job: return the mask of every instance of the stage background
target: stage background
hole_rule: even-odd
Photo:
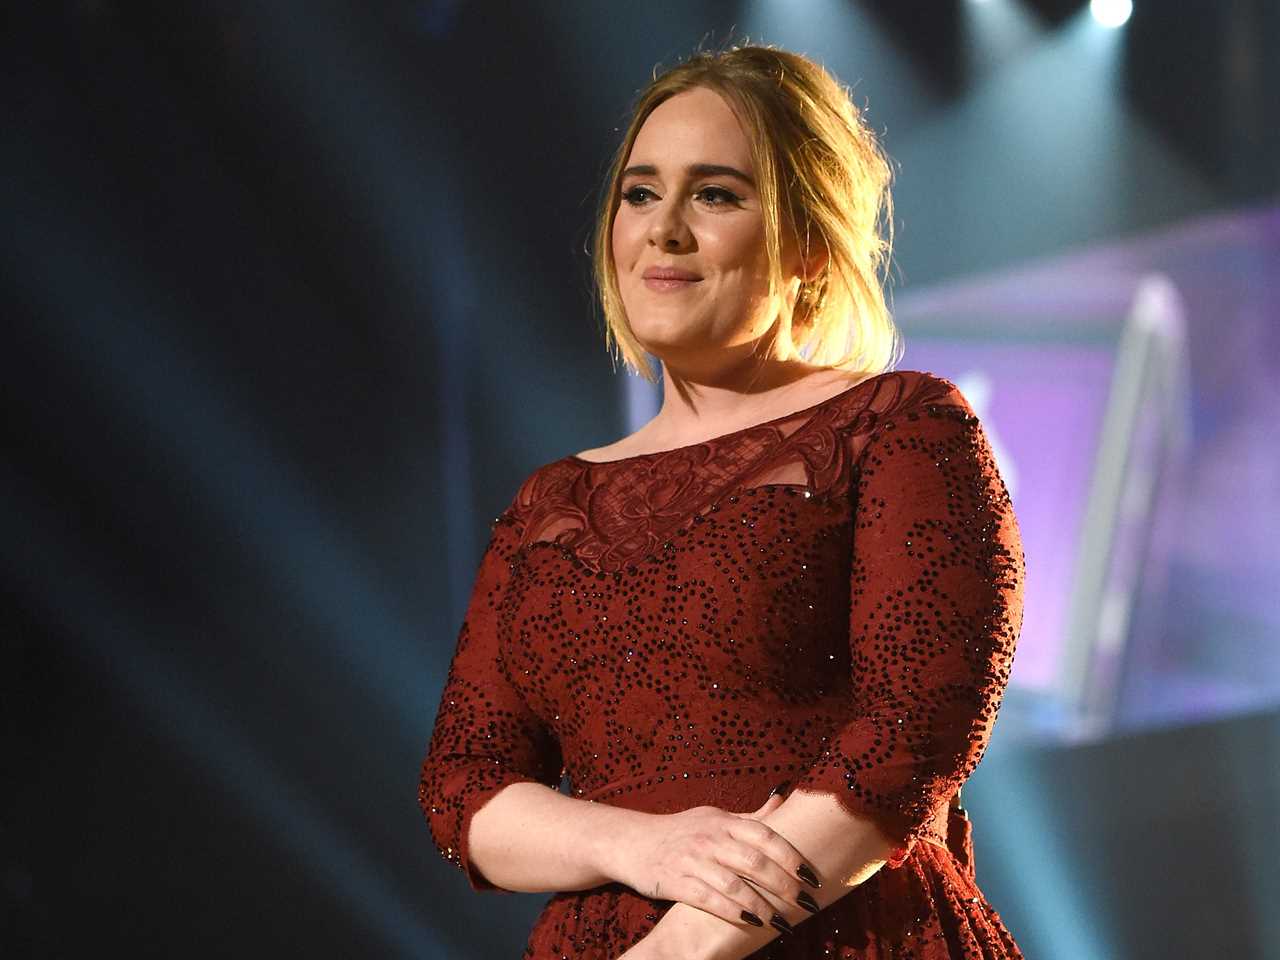
[[[488,524],[537,465],[617,439],[644,409],[643,398],[605,356],[584,253],[600,180],[633,95],[657,66],[734,34],[817,56],[851,86],[898,164],[896,288],[908,350],[901,366],[992,378],[992,428],[1008,438],[1029,512],[1053,510],[1031,478],[1052,476],[1065,416],[1093,408],[1073,394],[1108,353],[1079,354],[1086,315],[1045,309],[1054,283],[1159,275],[1175,290],[1185,333],[1185,449],[1150,507],[1151,576],[1141,581],[1109,724],[1088,734],[1015,692],[964,798],[974,820],[979,882],[1031,959],[1280,957],[1278,801],[1280,758],[1280,296],[1280,6],[1265,0],[1140,2],[1123,29],[1105,30],[1074,2],[660,2],[135,3],[85,0],[9,6],[3,15],[0,151],[4,357],[4,666],[0,673],[6,777],[0,826],[0,954],[48,958],[109,949],[138,956],[515,957],[546,895],[475,895],[434,849],[416,802],[417,774]],[[1028,556],[1045,603],[1025,655],[1061,641],[1048,616],[1071,526]],[[929,304],[973,302],[985,289],[1004,326],[952,324]],[[1080,377],[1025,381],[1037,362]],[[1017,418],[1003,411],[1020,368]],[[1070,465],[1087,477],[1089,442]]]

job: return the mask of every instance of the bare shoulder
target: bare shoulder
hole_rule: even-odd
[[[648,454],[655,450],[671,446],[672,442],[665,442],[651,433],[648,422],[633,433],[612,443],[582,451],[575,455],[578,459],[596,462],[618,460]]]

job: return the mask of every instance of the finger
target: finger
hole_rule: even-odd
[[[812,912],[816,912],[816,903],[796,874],[789,872],[786,866],[777,862],[761,848],[729,837],[723,840],[716,846],[716,859],[724,866],[732,870],[736,875],[777,898],[783,903],[799,905]]]
[[[714,885],[724,894],[754,914],[767,922],[778,909],[778,904],[766,897],[764,885],[754,883],[751,879],[730,866],[724,861],[716,861],[710,866],[714,873]],[[779,897],[779,902],[786,903],[785,899]]]
[[[767,825],[758,820],[740,818],[729,823],[728,833],[731,837],[759,850],[780,867],[789,879],[799,879],[815,889],[821,886],[821,876],[792,844]]]
[[[712,866],[711,873],[712,877],[719,877],[721,869],[734,883],[724,880],[718,881],[729,887],[736,886],[743,891],[751,891],[750,898],[744,902],[724,892],[700,877],[687,876],[683,879],[688,882],[681,890],[686,894],[679,899],[688,904],[742,928],[756,927],[768,923],[775,911],[770,904],[741,879],[717,864]],[[760,925],[744,916],[744,912],[761,921]]]
[[[758,818],[766,815],[782,803],[786,799],[780,794],[773,794],[755,811],[748,814],[737,814],[741,817],[752,818]]]

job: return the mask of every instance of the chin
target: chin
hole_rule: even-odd
[[[706,349],[712,346],[699,328],[692,326],[687,322],[673,318],[668,322],[648,318],[638,323],[632,323],[631,328],[633,334],[644,348],[656,354],[666,351],[675,351],[693,349]]]
[[[650,304],[638,309],[627,309],[628,322],[634,335],[643,342],[676,342],[688,339],[690,335],[695,333],[698,325],[689,318],[687,311],[652,309]]]

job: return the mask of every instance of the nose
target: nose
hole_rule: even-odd
[[[692,237],[678,202],[667,202],[654,212],[650,225],[649,240],[651,244],[667,250],[678,250],[691,243]]]

